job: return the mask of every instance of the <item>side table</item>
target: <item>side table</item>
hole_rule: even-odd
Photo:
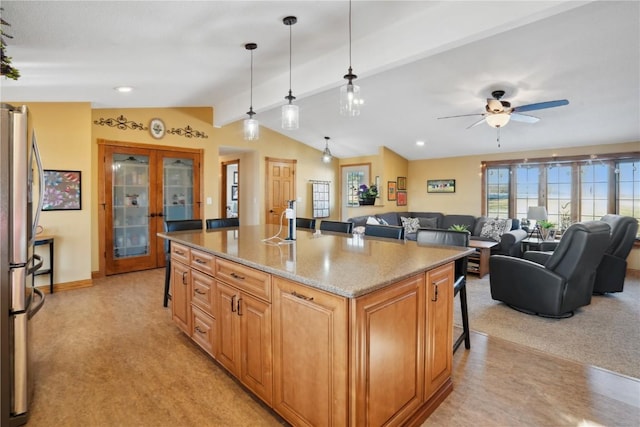
[[[484,277],[489,271],[489,258],[491,254],[491,248],[497,245],[499,242],[476,240],[470,240],[468,247],[475,248],[476,252],[468,256],[468,265],[467,272],[478,274],[480,278]]]
[[[34,246],[49,245],[49,268],[42,268],[36,271],[33,275],[33,279],[35,282],[35,276],[44,275],[48,274],[50,276],[49,278],[50,294],[54,293],[54,236],[40,235],[35,237]]]

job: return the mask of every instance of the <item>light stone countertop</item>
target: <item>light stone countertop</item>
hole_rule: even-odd
[[[414,241],[404,241],[338,233],[316,232],[297,228],[296,239],[292,244],[277,239],[265,240],[278,233],[278,226],[256,225],[198,231],[180,231],[157,234],[159,236],[220,257],[335,294],[351,298],[363,295],[424,271],[429,270],[473,253],[475,249],[443,246],[418,246]],[[282,227],[281,237],[287,237],[286,227]]]

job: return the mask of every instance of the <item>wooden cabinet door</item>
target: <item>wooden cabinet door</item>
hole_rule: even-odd
[[[333,295],[283,279],[274,277],[273,301],[274,387],[273,408],[294,425],[331,426],[348,426],[348,306],[346,298]]]
[[[380,426],[398,424],[398,420],[404,420],[422,404],[424,395],[424,333],[425,329],[424,312],[424,275],[421,274],[404,280],[387,288],[368,294],[353,300],[352,321],[353,334],[351,367],[355,384],[352,400],[351,425]]]
[[[240,324],[237,318],[237,308],[240,291],[220,281],[216,281],[217,327],[218,345],[216,359],[232,373],[236,376],[239,376],[240,358]]]
[[[272,400],[272,353],[271,330],[271,305],[242,292],[237,307],[237,319],[240,324],[240,352],[241,358],[240,381],[271,406]]]
[[[189,267],[173,260],[171,264],[171,295],[172,319],[187,335],[191,335],[191,309],[190,296],[191,272]]]
[[[452,369],[453,343],[453,297],[454,263],[449,263],[426,273],[427,301],[427,334],[428,340],[426,344],[426,378],[425,385],[427,399],[451,376]]]

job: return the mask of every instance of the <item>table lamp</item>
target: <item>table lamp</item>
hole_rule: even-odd
[[[542,235],[539,224],[539,221],[547,219],[547,212],[545,206],[529,206],[527,214],[527,218],[530,220],[535,220],[536,222],[535,227],[531,231],[529,238],[533,237],[534,233],[537,236],[534,236],[542,241]]]

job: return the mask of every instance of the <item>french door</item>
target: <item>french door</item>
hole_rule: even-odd
[[[155,233],[163,231],[164,220],[193,219],[201,218],[200,185],[200,151],[176,151],[138,146],[100,145],[100,157],[103,161],[101,181],[103,187],[101,204],[104,208],[100,229],[103,234],[105,261],[105,271],[107,275],[165,266],[164,239],[158,238]]]

